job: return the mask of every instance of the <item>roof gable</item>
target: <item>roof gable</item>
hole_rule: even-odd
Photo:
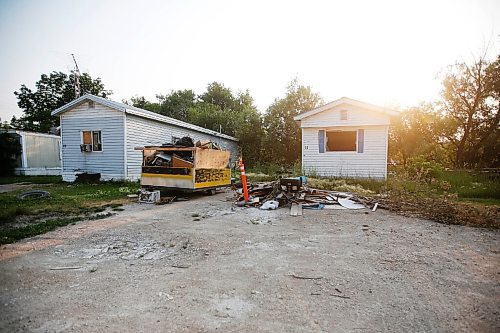
[[[358,107],[372,111],[379,112],[390,115],[398,115],[400,112],[386,108],[381,107],[360,101],[345,97],[339,99],[319,107],[309,111],[300,114],[294,117],[294,120],[299,121],[303,119],[320,113],[331,109],[337,106],[344,104],[352,105]]]
[[[59,115],[74,108],[75,107],[87,101],[93,101],[119,111],[129,114],[161,122],[172,125],[189,129],[234,141],[239,141],[239,139],[221,133],[188,123],[153,112],[122,103],[117,102],[90,94],[86,94],[51,112],[52,117],[53,116]]]

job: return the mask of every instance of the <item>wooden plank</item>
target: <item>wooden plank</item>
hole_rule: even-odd
[[[291,209],[290,211],[290,215],[293,216],[302,216],[303,212],[302,211],[302,205],[300,204],[292,203]]]
[[[174,155],[172,155],[172,166],[175,168],[191,168],[193,167],[193,163],[190,162],[182,159]]]
[[[228,151],[209,149],[205,149],[197,148],[195,158],[195,168],[200,169],[222,169],[227,168],[229,161],[230,156],[230,152]]]

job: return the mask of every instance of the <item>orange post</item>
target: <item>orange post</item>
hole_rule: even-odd
[[[244,166],[242,159],[240,157],[239,164],[241,174],[241,178],[243,190],[244,198],[245,202],[248,202],[249,200],[249,196],[247,187],[247,183],[246,178]]]

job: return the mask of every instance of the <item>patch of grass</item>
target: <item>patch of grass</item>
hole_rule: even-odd
[[[12,229],[4,230],[0,230],[0,244],[7,244],[15,242],[25,238],[36,236],[53,230],[59,227],[68,225],[69,224],[74,224],[79,221],[86,219],[94,220],[98,219],[102,219],[110,216],[113,214],[108,213],[106,214],[99,214],[94,216],[88,217],[78,216],[80,217],[63,218],[51,219],[41,223],[28,225],[23,227]]]
[[[111,183],[87,184],[77,184],[57,183],[46,186],[41,185],[29,190],[45,190],[51,193],[50,197],[38,199],[19,200],[16,196],[24,191],[19,191],[4,193],[0,193],[0,224],[7,222],[11,222],[18,216],[32,216],[37,215],[37,217],[45,216],[64,215],[78,215],[103,211],[110,203],[114,208],[127,201],[126,194],[133,193],[139,189],[139,183],[121,183],[109,182]]]
[[[485,173],[463,170],[457,170],[455,171],[445,171],[441,172],[436,176],[439,180],[447,182],[450,186],[450,192],[457,193],[459,198],[484,199],[491,199],[491,198],[500,200],[500,180],[497,174]]]
[[[479,227],[500,228],[500,178],[498,174],[476,172],[468,170],[456,170],[452,171],[438,170],[405,170],[392,168],[387,180],[340,178],[320,178],[310,172],[307,183],[309,187],[328,190],[351,192],[359,195],[367,204],[372,205],[376,202],[380,203],[380,207],[406,215],[423,217],[440,223],[466,225]],[[254,179],[249,177],[252,182],[256,178],[263,181],[276,180],[277,176],[271,176],[269,180],[257,172]],[[267,171],[261,168],[254,171],[256,172]],[[287,174],[292,175],[293,173],[290,169]],[[275,165],[270,170],[276,170]]]
[[[62,183],[62,177],[60,176],[2,176],[4,177],[0,177],[0,184],[5,185],[3,184],[24,183],[42,184],[57,183]]]

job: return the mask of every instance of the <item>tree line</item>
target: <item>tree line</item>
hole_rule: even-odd
[[[405,166],[418,161],[425,161],[456,168],[500,167],[500,131],[499,127],[500,87],[500,55],[493,61],[488,61],[483,57],[470,64],[459,63],[449,67],[442,78],[441,100],[428,102],[401,110],[400,116],[393,118],[389,136],[389,161]],[[277,98],[262,114],[258,111],[248,90],[236,93],[219,82],[210,83],[202,94],[198,95],[192,90],[178,90],[156,95],[156,101],[150,101],[142,96],[131,97],[125,103],[239,138],[245,162],[253,166],[275,164],[289,166],[300,161],[301,151],[301,129],[292,117],[322,105],[322,97],[294,78],[287,86],[284,96]],[[61,72],[53,72],[48,75],[44,74],[36,84],[36,91],[24,85],[15,93],[19,106],[24,112],[23,117],[11,119],[10,127],[32,131],[46,132],[52,127],[60,125],[58,117],[51,117],[50,112],[75,99],[74,84],[75,77]],[[113,92],[106,89],[100,78],[93,79],[87,72],[80,77],[81,91],[107,98]]]

